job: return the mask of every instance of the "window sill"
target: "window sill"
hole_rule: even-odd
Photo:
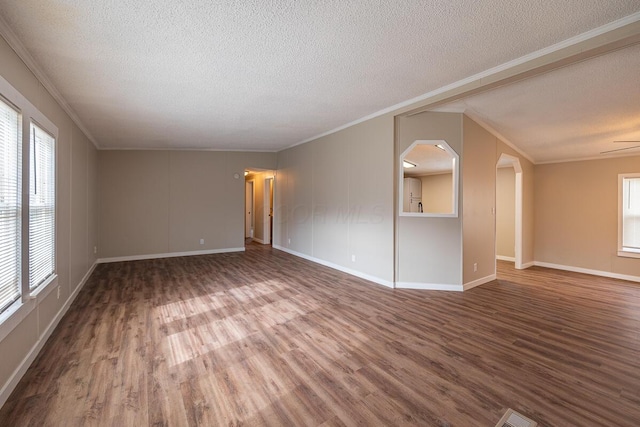
[[[640,250],[628,249],[624,249],[620,250],[620,248],[617,253],[618,257],[636,258],[640,258]]]
[[[56,287],[57,281],[57,274],[53,274],[48,278],[33,291],[31,292],[30,297],[32,299],[44,300]]]
[[[0,316],[0,342],[6,338],[35,308],[39,302],[46,298],[57,286],[57,274],[50,277],[28,296],[15,302],[6,310]]]
[[[0,315],[0,342],[4,340],[33,310],[36,306],[36,299],[32,299],[26,301],[18,300]]]

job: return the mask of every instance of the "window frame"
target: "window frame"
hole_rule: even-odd
[[[57,269],[56,261],[57,257],[56,244],[57,239],[56,230],[57,182],[57,155],[56,151],[57,145],[57,138],[48,132],[44,127],[32,119],[30,129],[31,133],[29,142],[30,154],[35,153],[35,139],[36,129],[52,139],[53,150],[51,154],[53,163],[53,180],[52,184],[53,188],[51,190],[53,198],[52,214],[53,218],[53,233],[51,245],[53,262],[52,271],[38,283],[32,287],[31,266],[31,255],[29,255],[29,266],[28,286],[31,293],[37,292],[40,287],[46,285],[55,279]],[[29,175],[29,204],[28,208],[29,216],[29,226],[31,225],[32,211],[32,186],[34,183]],[[36,208],[40,208],[48,206],[38,204]],[[29,237],[31,234],[31,227],[28,231]],[[29,248],[31,249],[31,242],[29,239]],[[33,166],[33,162],[30,162],[30,166]],[[30,174],[32,169],[30,167]]]
[[[624,186],[624,180],[629,178],[640,179],[640,173],[625,173],[618,175],[618,243],[617,254],[619,257],[636,258],[640,258],[640,249],[627,248],[623,246],[624,223],[623,218],[623,208],[624,196],[623,192]]]
[[[0,102],[15,112],[17,116],[15,148],[16,152],[16,171],[16,184],[17,186],[15,195],[16,199],[16,205],[9,208],[16,208],[15,217],[17,220],[15,231],[21,238],[22,234],[22,176],[23,174],[21,169],[22,165],[22,114],[20,109],[0,94]],[[21,262],[22,256],[22,243],[20,238],[19,247],[16,248],[17,263],[15,262],[17,279],[16,287],[18,292],[17,299],[11,302],[8,306],[4,307],[0,306],[0,314],[11,307],[15,303],[22,298],[22,266]],[[3,147],[8,151],[12,151],[12,147]]]
[[[0,96],[18,110],[21,120],[21,137],[22,173],[21,200],[22,204],[21,233],[21,296],[0,314],[0,342],[24,320],[29,316],[42,300],[58,287],[58,258],[59,196],[58,192],[59,184],[59,131],[57,126],[50,120],[5,79],[0,74]],[[29,289],[29,243],[30,185],[30,152],[31,130],[32,123],[50,135],[54,138],[54,189],[55,193],[54,204],[54,241],[53,248],[55,256],[53,274],[36,288],[32,290]]]

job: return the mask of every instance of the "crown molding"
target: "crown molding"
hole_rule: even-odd
[[[443,104],[520,80],[534,76],[638,43],[640,38],[640,11],[625,17],[510,61],[463,79],[373,113],[328,131],[311,137],[282,149],[281,151],[324,137],[369,120],[391,113],[395,115],[412,115],[431,110]]]
[[[2,16],[0,14],[0,36],[4,38],[9,45],[41,84],[50,94],[71,119],[85,135],[94,145],[97,149],[101,148],[97,141],[84,125],[80,119],[56,87],[16,35]]]

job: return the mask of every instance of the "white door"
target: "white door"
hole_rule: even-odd
[[[246,211],[245,220],[245,238],[253,238],[253,224],[254,198],[254,192],[253,181],[246,181],[245,200],[245,213]]]
[[[273,207],[273,178],[268,178],[263,182],[265,182],[264,189],[264,211],[265,215],[264,222],[264,231],[263,242],[266,244],[272,244],[272,229]]]

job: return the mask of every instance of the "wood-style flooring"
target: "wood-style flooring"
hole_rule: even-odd
[[[461,426],[494,426],[509,406],[546,426],[640,426],[640,284],[538,268],[518,272],[507,263],[499,262],[499,280],[463,293],[388,289],[264,246],[250,244],[246,252],[119,263],[99,265],[39,355],[0,412],[0,426],[231,426],[242,425],[305,426],[380,425]]]

